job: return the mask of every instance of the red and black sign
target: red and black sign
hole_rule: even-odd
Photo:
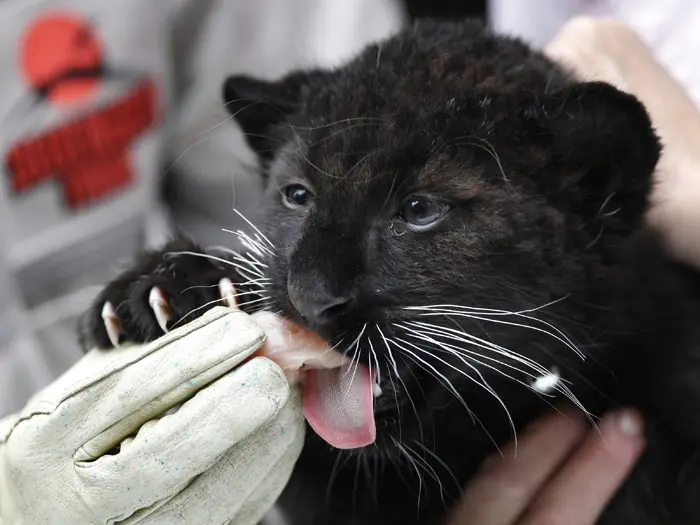
[[[139,80],[118,99],[102,107],[34,136],[21,139],[10,147],[5,158],[11,186],[15,194],[21,194],[46,181],[54,181],[62,185],[66,204],[71,208],[77,208],[125,187],[133,181],[134,175],[129,156],[129,149],[135,138],[152,126],[157,118],[157,88],[150,80]],[[81,18],[71,14],[60,13],[42,16],[31,24],[25,33],[21,49],[21,61],[24,74],[40,104],[64,106],[79,104],[93,96],[99,86],[107,77],[103,61],[102,46],[93,28]]]

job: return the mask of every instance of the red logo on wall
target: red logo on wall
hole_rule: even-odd
[[[54,181],[62,185],[66,204],[71,208],[76,208],[112,193],[130,184],[134,177],[129,157],[128,149],[135,138],[153,125],[157,118],[157,93],[155,85],[149,80],[139,80],[119,99],[105,106],[36,136],[24,138],[13,145],[5,155],[12,188],[18,195],[46,181]],[[96,94],[101,84],[114,75],[105,64],[102,44],[95,30],[87,21],[73,14],[53,13],[37,18],[25,31],[20,52],[20,62],[24,76],[39,104],[68,107],[85,102]]]

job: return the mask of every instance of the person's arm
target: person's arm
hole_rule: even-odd
[[[652,53],[636,33],[620,22],[605,19],[577,18],[568,23],[546,49],[548,55],[571,69],[576,75],[585,80],[602,80],[636,96],[647,108],[664,148],[656,173],[657,183],[653,197],[653,207],[649,214],[650,224],[661,232],[674,254],[685,261],[700,266],[700,238],[696,232],[700,219],[700,113],[684,90],[655,59]]]

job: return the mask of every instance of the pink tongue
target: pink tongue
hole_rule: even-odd
[[[357,370],[344,367],[329,369],[311,369],[306,371],[304,391],[304,412],[307,420],[317,434],[337,449],[349,449],[363,447],[373,443],[376,437],[376,430],[373,409],[373,375],[369,368],[358,364]]]

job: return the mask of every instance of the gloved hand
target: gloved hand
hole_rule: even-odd
[[[261,346],[265,335],[249,316],[241,312],[217,307],[196,320],[173,331],[152,343],[104,351],[93,350],[48,388],[36,395],[21,413],[0,423],[0,524],[5,525],[185,524],[192,525],[253,525],[259,521],[275,501],[288,480],[303,443],[304,424],[299,393],[291,390],[281,369],[270,360],[259,356],[234,369]],[[186,400],[176,412],[163,416],[164,411]]]

